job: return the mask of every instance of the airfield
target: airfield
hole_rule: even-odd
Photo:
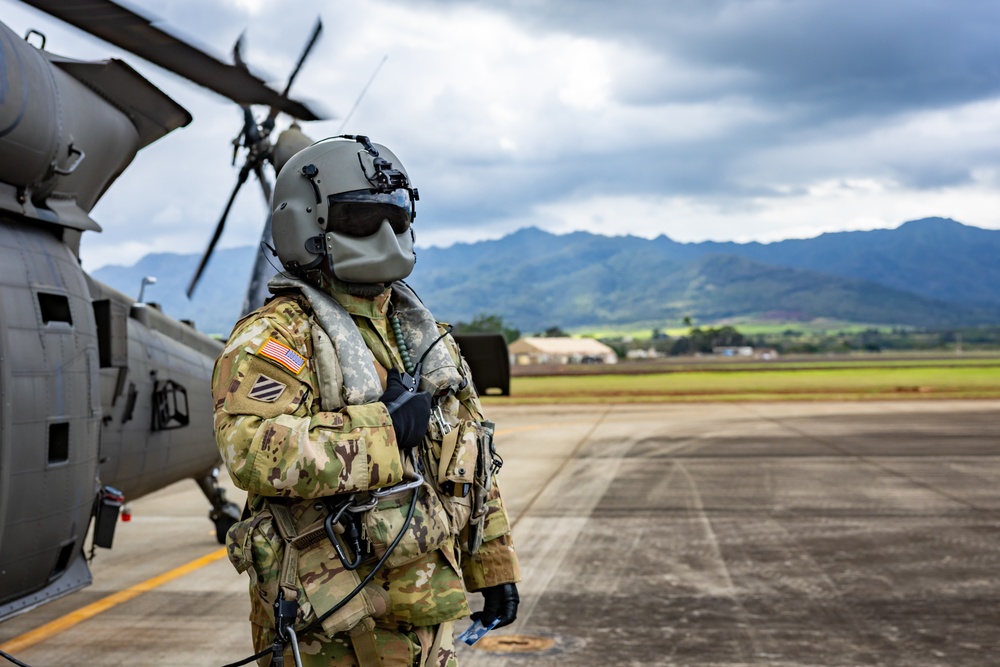
[[[896,400],[856,402],[756,402],[526,406],[491,405],[504,465],[501,477],[523,570],[519,621],[460,651],[460,666],[539,665],[841,666],[888,665],[960,667],[996,664],[1000,639],[1000,400]],[[223,665],[249,656],[247,578],[236,574],[215,541],[206,501],[193,482],[182,482],[131,504],[133,520],[119,525],[113,550],[98,550],[89,588],[0,624],[0,648],[34,667],[98,664],[109,666]]]

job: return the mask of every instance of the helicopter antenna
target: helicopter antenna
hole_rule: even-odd
[[[357,108],[380,70],[388,58],[388,54],[384,55],[366,84],[361,91],[358,97],[342,123],[335,134],[341,134],[344,128],[354,112]]]

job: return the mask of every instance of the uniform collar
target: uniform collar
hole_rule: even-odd
[[[380,319],[386,316],[388,309],[391,289],[372,299],[367,299],[339,292],[332,292],[331,296],[352,315],[362,316],[372,319]]]
[[[352,315],[366,317],[370,319],[381,319],[386,317],[388,311],[391,293],[391,288],[374,298],[370,299],[351,295],[343,292],[332,290],[328,284],[324,286],[326,292],[331,296]]]
[[[379,295],[373,298],[368,298],[351,295],[344,291],[345,284],[320,271],[314,271],[309,274],[307,281],[331,297],[352,315],[366,317],[370,319],[381,319],[386,317],[389,308],[392,289],[387,289]]]

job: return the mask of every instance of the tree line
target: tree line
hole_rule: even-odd
[[[653,328],[648,339],[603,338],[599,339],[614,349],[620,358],[625,358],[628,351],[636,349],[651,350],[666,357],[713,353],[716,348],[749,346],[759,349],[773,350],[781,354],[818,354],[889,351],[980,350],[1000,349],[1000,326],[983,326],[941,330],[919,329],[907,327],[871,327],[855,330],[820,331],[790,327],[779,332],[750,334],[741,332],[734,326],[692,326],[689,317],[684,320],[690,328],[685,335],[670,336],[663,329]],[[522,332],[495,314],[480,314],[468,322],[458,322],[454,327],[454,333],[498,333],[503,335],[508,344],[521,337]],[[556,325],[527,335],[538,337],[562,337],[570,335]]]

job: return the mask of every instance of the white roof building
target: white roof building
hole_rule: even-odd
[[[596,363],[618,363],[617,355],[613,349],[597,340],[586,338],[552,337],[523,337],[512,343],[508,347],[512,365]]]

